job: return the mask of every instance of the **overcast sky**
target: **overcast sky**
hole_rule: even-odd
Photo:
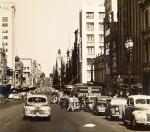
[[[65,52],[69,46],[69,33],[71,37],[71,39],[74,34],[74,31],[78,28],[79,18],[79,12],[81,8],[81,0],[15,0],[16,8],[16,37],[17,51],[17,55],[21,57],[30,57],[37,60],[42,66],[42,70],[48,75],[52,70],[53,65],[55,64],[57,50],[60,48],[64,54]],[[74,40],[72,38],[71,40],[72,44]]]

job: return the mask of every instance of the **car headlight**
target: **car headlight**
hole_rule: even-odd
[[[115,110],[118,111],[119,111],[119,107],[116,107]]]
[[[97,106],[97,109],[101,109],[101,107],[99,106]]]

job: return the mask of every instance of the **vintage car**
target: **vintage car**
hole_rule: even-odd
[[[13,95],[13,99],[16,100],[20,100],[21,99],[21,95],[18,93],[14,93]]]
[[[37,94],[35,95],[28,95],[24,106],[24,114],[23,119],[25,119],[29,117],[43,117],[50,120],[51,114],[51,108],[50,108],[48,100],[46,95],[43,95]]]
[[[69,97],[67,101],[66,110],[69,111],[67,110],[76,111],[80,110],[80,108],[79,99],[75,97]],[[71,107],[70,108],[70,106],[71,106]],[[68,107],[69,107],[69,108],[68,109]]]
[[[90,95],[92,96],[86,96],[85,101],[85,110],[88,111],[93,111],[93,107],[96,99],[98,97],[94,95]]]
[[[146,95],[131,95],[133,96],[129,96],[127,100],[127,106],[125,107],[125,111],[123,115],[123,120],[124,124],[131,126],[132,128],[136,128],[136,126],[140,125],[138,124],[145,125],[150,125],[150,96]]]
[[[115,97],[117,98],[113,98],[109,101],[107,103],[105,111],[105,115],[107,119],[111,119],[110,120],[115,118],[122,119],[122,114],[125,108],[126,103],[127,105],[127,100],[123,98],[119,98]]]
[[[107,106],[107,101],[111,99],[109,96],[101,96],[99,97],[95,100],[95,102],[93,108],[93,114],[96,115],[101,114],[105,114],[106,104]]]

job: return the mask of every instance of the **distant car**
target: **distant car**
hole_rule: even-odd
[[[107,96],[100,96],[100,97],[96,99],[93,107],[93,114],[97,115],[100,114],[105,114],[106,104],[107,106],[107,100],[111,98]]]
[[[150,96],[146,95],[131,95],[133,96],[129,96],[127,100],[127,106],[126,106],[123,120],[124,124],[129,125],[133,128],[136,128],[139,124],[142,125],[150,125]]]
[[[109,101],[108,101],[105,112],[105,115],[107,119],[111,119],[115,118],[122,119],[123,112],[125,109],[125,105],[127,104],[127,100],[123,98],[113,98]]]
[[[11,99],[15,98],[14,97],[14,94],[9,94],[8,98]]]
[[[94,104],[97,97],[98,96],[92,95],[91,96],[87,96],[85,99],[85,110],[88,111],[93,111]]]
[[[40,95],[36,94],[38,95],[28,95],[26,101],[25,105],[24,106],[24,115],[23,119],[26,119],[28,117],[33,117],[31,118],[38,117],[45,118],[50,120],[51,114],[51,109],[49,105],[48,100],[46,95]]]
[[[20,94],[16,93],[13,94],[13,99],[16,100],[20,100],[21,98]]]

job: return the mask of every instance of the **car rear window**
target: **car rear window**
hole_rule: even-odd
[[[32,97],[28,99],[28,102],[31,103],[46,103],[46,98],[38,97]]]

